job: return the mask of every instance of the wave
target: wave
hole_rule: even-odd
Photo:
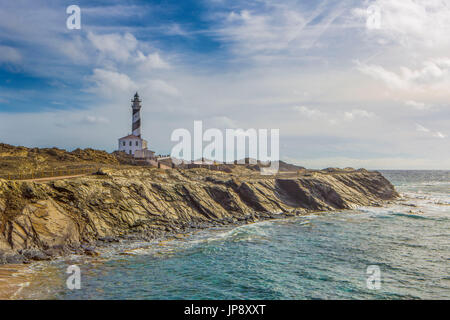
[[[271,241],[270,235],[264,231],[264,225],[272,221],[264,221],[251,224],[239,226],[231,228],[214,228],[202,230],[189,234],[182,238],[174,238],[165,240],[146,242],[137,242],[123,243],[102,252],[102,257],[112,259],[117,258],[117,256],[129,256],[150,255],[156,257],[165,257],[173,255],[177,253],[190,254],[200,251],[208,247],[214,246],[221,242],[234,242],[249,241],[254,242]]]
[[[406,213],[399,213],[397,212],[392,214],[395,216],[405,217],[413,219],[430,220],[436,220],[435,218],[431,218],[426,216],[420,215],[422,214]]]
[[[236,227],[230,230],[218,235],[213,235],[207,239],[208,242],[220,240],[230,241],[236,242],[241,241],[269,241],[271,238],[265,229],[264,226],[270,223],[269,221],[265,221]]]

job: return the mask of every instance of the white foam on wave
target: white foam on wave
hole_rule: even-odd
[[[416,205],[421,205],[425,206],[430,205],[436,205],[449,206],[450,204],[450,194],[447,195],[439,193],[428,193],[417,191],[419,192],[406,192],[402,193],[403,199],[409,201]]]

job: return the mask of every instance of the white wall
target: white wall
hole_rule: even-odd
[[[133,156],[136,150],[141,150],[142,148],[142,140],[134,139],[122,139],[124,140],[119,140],[119,151],[123,151],[128,154],[130,154],[130,150]],[[125,142],[125,145],[122,144]],[[131,142],[131,147],[130,145]],[[136,144],[137,142],[137,146]]]

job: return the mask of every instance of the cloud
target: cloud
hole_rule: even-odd
[[[430,130],[419,124],[416,124],[416,130],[420,132],[428,132],[426,133],[430,132]]]
[[[288,0],[283,2],[267,0],[259,2],[257,6],[245,7],[244,3],[238,4],[234,10],[225,10],[220,14],[215,14],[211,19],[219,20],[218,27],[212,33],[221,41],[227,43],[235,55],[249,57],[256,59],[266,58],[273,59],[279,58],[280,53],[291,56],[298,55],[299,51],[316,47],[320,47],[319,40],[326,31],[330,30],[334,21],[346,11],[348,3],[327,3],[323,2],[314,7],[295,1]]]
[[[180,24],[176,23],[175,23],[166,27],[164,32],[168,35],[175,36],[182,36],[187,37],[191,36],[191,33],[185,30]]]
[[[442,139],[447,137],[447,135],[445,135],[442,133],[438,131],[434,133],[433,136],[439,138],[441,138]]]
[[[365,74],[369,75],[373,78],[378,79],[384,82],[388,87],[398,89],[407,89],[408,85],[407,81],[400,76],[393,72],[387,70],[383,67],[378,65],[358,64],[358,70]]]
[[[119,72],[108,70],[95,68],[93,74],[90,78],[89,76],[89,81],[95,85],[85,90],[88,90],[86,91],[100,95],[104,97],[114,97],[119,94],[125,95],[129,95],[129,93],[134,91],[138,88],[137,84],[132,81],[128,75]]]
[[[277,10],[271,14],[253,13],[248,10],[242,10],[239,12],[232,11],[225,19],[226,25],[219,31],[222,38],[225,40],[234,42],[239,45],[240,50],[244,50],[248,52],[255,52],[267,50],[279,50],[285,48],[289,42],[295,38],[299,31],[301,25],[305,24],[304,18],[294,10],[288,11],[283,8],[273,9]]]
[[[405,101],[405,105],[410,106],[417,110],[427,110],[431,107],[430,106],[425,104],[426,103],[421,102],[417,102],[412,100],[407,100],[409,101]]]
[[[419,90],[423,91],[430,90],[442,90],[450,85],[450,59],[444,58],[429,60],[422,63],[422,68],[413,69],[403,66],[400,67],[400,72],[397,73],[386,69],[383,66],[358,63],[357,67],[359,71],[370,76],[375,79],[383,81],[389,88],[410,91]]]
[[[133,35],[129,33],[125,33],[124,35],[116,34],[105,34],[103,35],[95,34],[92,32],[88,32],[87,37],[90,41],[93,46],[102,54],[109,58],[113,59],[120,62],[125,62],[130,59],[131,55],[135,50],[138,43],[136,39]]]
[[[141,88],[148,89],[152,92],[156,94],[163,94],[171,96],[179,96],[180,94],[177,88],[169,84],[165,81],[163,80],[158,79],[154,80],[148,80],[141,85],[140,86]]]
[[[357,118],[372,118],[376,116],[375,113],[360,109],[353,109],[353,110],[348,112],[344,112],[344,116],[346,120],[353,120]]]
[[[121,34],[117,33],[107,34],[95,34],[92,32],[88,32],[87,37],[92,45],[100,54],[97,59],[97,64],[106,67],[111,67],[116,68],[120,65],[126,65],[134,71],[141,73],[145,73],[157,69],[166,69],[170,68],[170,64],[162,58],[158,52],[152,52],[145,55],[140,47],[146,47],[130,33]]]
[[[83,117],[81,121],[81,123],[92,124],[104,124],[109,123],[109,120],[106,118],[100,116],[96,116],[88,115],[84,117]]]
[[[22,57],[20,53],[17,49],[8,46],[4,46],[0,45],[0,63],[17,63],[21,61]]]
[[[431,135],[430,136],[441,139],[443,139],[447,137],[448,136],[438,131],[433,131],[419,124],[416,124],[416,130],[419,132],[427,133]]]
[[[314,109],[303,106],[294,106],[293,109],[302,115],[309,119],[318,120],[320,119],[328,121],[331,124],[335,125],[341,122],[342,120],[351,121],[358,119],[367,119],[375,117],[377,115],[374,113],[366,110],[360,109],[353,109],[350,111],[344,111],[343,113],[337,112],[332,113],[330,112],[324,112],[317,109]]]
[[[82,5],[82,14],[91,17],[95,17],[100,20],[106,18],[112,18],[117,19],[126,17],[127,18],[139,18],[143,16],[147,13],[152,9],[149,5],[145,5],[121,4],[119,4],[96,6],[89,7],[89,6]]]
[[[380,28],[366,28],[362,38],[366,47],[371,49],[373,55],[366,59],[357,59],[356,69],[362,73],[383,84],[390,90],[388,94],[394,99],[407,101],[407,105],[417,110],[429,110],[431,105],[442,104],[448,102],[448,88],[450,84],[450,38],[447,33],[450,28],[450,7],[447,0],[422,1],[418,0],[376,0],[370,2],[371,7],[378,8],[380,15]],[[352,11],[355,18],[365,22],[371,13],[367,9],[367,2]]]
[[[158,52],[148,54],[147,56],[142,53],[141,51],[137,51],[137,54],[136,61],[138,64],[139,71],[143,72],[147,72],[152,69],[165,69],[170,68],[170,67],[169,63],[162,59]]]
[[[228,128],[232,129],[237,128],[239,127],[236,121],[226,116],[216,116],[209,119],[208,120],[210,123],[212,127],[219,128]]]
[[[325,113],[320,111],[320,110],[309,108],[305,106],[294,106],[293,109],[294,110],[307,117],[308,118],[312,119],[316,119],[321,118],[326,116],[326,114]]]
[[[79,82],[83,72],[90,71],[96,67],[110,67],[118,62],[125,64],[130,62],[139,63],[138,51],[152,63],[154,56],[148,56],[149,52],[155,54],[145,44],[137,47],[139,42],[135,36],[136,27],[124,28],[121,24],[125,18],[142,19],[144,15],[149,14],[152,6],[148,4],[137,5],[133,4],[126,5],[116,4],[104,6],[98,5],[94,6],[84,2],[80,3],[82,15],[82,30],[67,30],[65,21],[67,17],[65,10],[67,6],[62,3],[55,3],[51,6],[43,0],[37,0],[30,3],[21,0],[13,2],[9,1],[2,3],[2,9],[0,13],[0,44],[8,43],[0,46],[0,63],[8,59],[8,63],[20,63],[21,70],[34,76]],[[160,58],[158,65],[163,65],[168,63]]]
[[[419,47],[423,50],[429,48],[434,49],[448,47],[450,44],[450,40],[448,36],[448,31],[450,27],[450,21],[448,18],[450,15],[450,7],[447,0],[432,0],[428,1],[414,0],[376,0],[371,3],[371,5],[380,9],[380,28],[372,31],[381,37],[383,37],[391,43],[393,42],[407,48],[415,48]],[[367,18],[367,11],[363,8],[353,10],[356,16]]]
[[[443,30],[436,31],[433,19],[447,25],[432,9],[433,2],[437,11],[442,1],[404,1],[404,10],[400,1],[374,1],[383,6],[382,17],[396,13],[400,20],[381,30],[366,30],[364,16],[349,15],[353,6],[363,7],[359,1],[285,1],[229,2],[223,1],[199,2],[199,14],[178,19],[178,7],[157,9],[157,20],[147,5],[94,7],[82,6],[82,30],[73,32],[65,29],[64,6],[51,7],[43,1],[39,0],[21,8],[13,1],[5,3],[0,12],[0,42],[20,53],[21,59],[16,61],[26,70],[19,76],[34,77],[46,88],[36,86],[28,90],[10,85],[0,87],[0,93],[7,101],[7,110],[19,110],[23,112],[0,112],[0,135],[5,142],[33,146],[56,145],[62,147],[90,146],[111,151],[117,147],[116,138],[130,131],[130,100],[137,89],[143,101],[143,133],[157,152],[168,153],[172,145],[169,138],[172,130],[180,127],[191,128],[193,120],[201,120],[215,127],[264,128],[280,128],[281,142],[294,141],[281,155],[305,161],[309,166],[390,166],[402,168],[444,167],[448,162],[446,120],[448,116],[449,60],[448,39],[439,40]],[[398,105],[421,110],[427,108],[426,118],[416,112],[407,112]],[[24,113],[19,102],[35,106],[30,113]],[[431,41],[423,34],[424,24],[430,29]],[[426,126],[421,131],[413,126],[418,122]],[[20,24],[28,15],[30,24]],[[16,131],[17,123],[23,123],[23,129]],[[374,158],[366,161],[360,159],[370,156]]]

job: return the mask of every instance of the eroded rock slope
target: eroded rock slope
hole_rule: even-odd
[[[153,238],[211,225],[240,223],[270,218],[281,212],[288,214],[301,214],[313,211],[324,211],[349,208],[360,206],[380,205],[382,201],[398,197],[395,189],[380,173],[363,170],[348,172],[317,172],[300,175],[261,176],[252,172],[228,173],[211,171],[203,169],[175,170],[142,169],[102,171],[97,175],[65,180],[60,180],[43,183],[0,180],[0,263],[47,259],[72,252],[77,252],[98,241],[111,241],[121,238]]]

